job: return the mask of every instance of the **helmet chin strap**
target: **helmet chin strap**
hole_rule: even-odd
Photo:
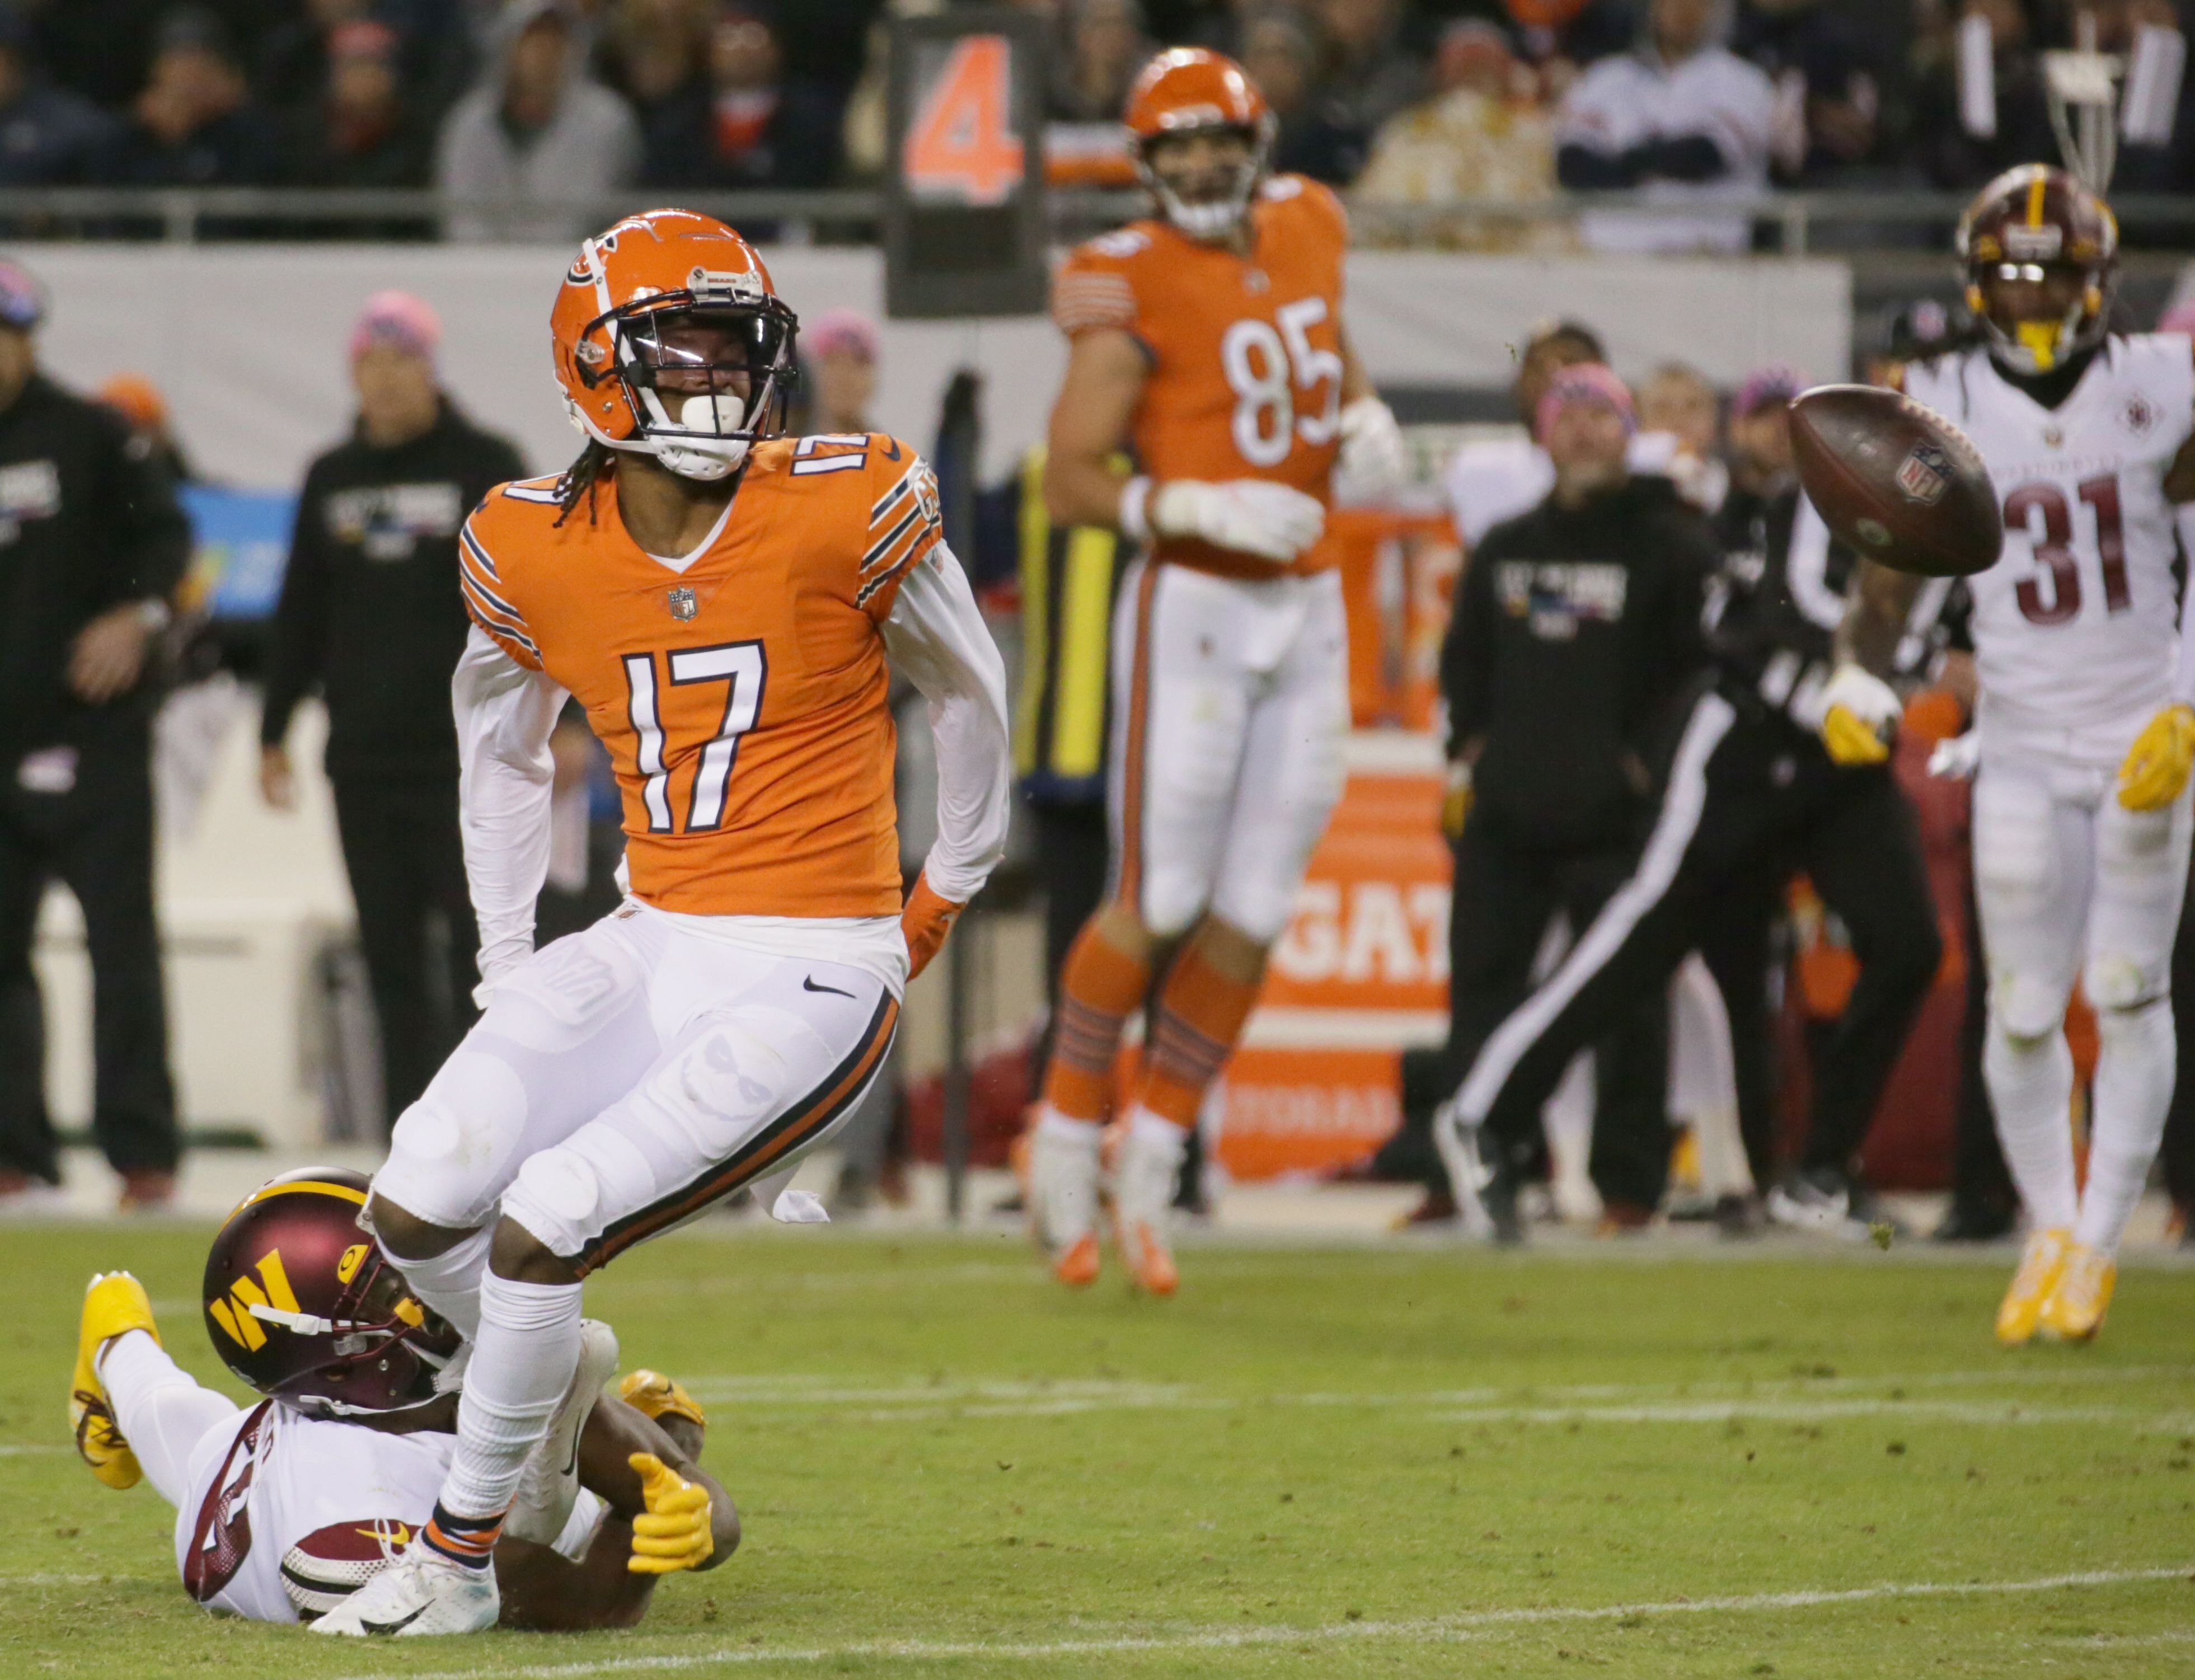
[[[2077,340],[2081,320],[2088,308],[2085,296],[2069,308],[2063,319],[2054,323],[2039,319],[2017,321],[2014,334],[2007,337],[2000,332],[2014,362],[2025,371],[2038,374],[2052,372],[2064,360]]]
[[[640,444],[674,475],[700,482],[716,482],[730,475],[744,460],[752,445],[746,439],[709,435],[745,424],[744,401],[719,396],[695,395],[683,400],[677,425],[683,434],[676,438],[648,439]],[[642,395],[660,423],[671,424],[658,394],[650,389]]]

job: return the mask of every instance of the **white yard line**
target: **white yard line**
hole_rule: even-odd
[[[822,1375],[699,1376],[687,1386],[705,1404],[763,1409],[827,1409],[851,1422],[919,1422],[946,1417],[993,1418],[1073,1415],[1109,1410],[1241,1410],[1266,1406],[1424,1411],[1444,1421],[1547,1423],[1699,1423],[1746,1418],[1806,1423],[1862,1416],[1899,1416],[1976,1424],[2079,1424],[2125,1427],[2152,1433],[2195,1433],[2195,1412],[2037,1405],[2018,1390],[2065,1385],[2188,1380],[2195,1370],[2181,1366],[2102,1368],[2060,1366],[1709,1383],[1549,1385],[1409,1392],[1317,1392],[1218,1395],[1186,1384],[1086,1380],[1055,1382],[1004,1379],[838,1386]],[[1910,1398],[1909,1390],[1982,1388],[2001,1384],[2014,1390],[2000,1397],[1975,1395],[1956,1401]]]
[[[1423,1643],[1469,1641],[1509,1627],[1616,1621],[1633,1618],[1758,1613],[1912,1598],[2033,1594],[2076,1587],[2117,1585],[2177,1579],[2188,1574],[2187,1565],[2152,1568],[2083,1572],[2014,1581],[1886,1583],[1864,1587],[1679,1599],[1596,1607],[1535,1607],[1492,1610],[1407,1621],[1355,1620],[1305,1627],[1272,1625],[1195,1629],[1138,1635],[1031,1642],[879,1640],[779,1651],[747,1646],[564,1663],[406,1672],[407,1680],[584,1680],[585,1677],[763,1664],[814,1665],[867,1657],[928,1661],[963,1659],[1028,1660],[1383,1640]],[[352,1680],[382,1680],[380,1676],[360,1675]]]

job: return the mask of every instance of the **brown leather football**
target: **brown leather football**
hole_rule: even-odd
[[[2002,547],[2002,522],[1996,492],[1979,451],[1946,417],[1900,393],[1870,386],[1840,384],[1813,388],[1792,400],[1789,428],[1797,470],[1807,495],[1834,534],[1856,551],[1889,567],[1928,576],[1965,576],[1993,566]]]

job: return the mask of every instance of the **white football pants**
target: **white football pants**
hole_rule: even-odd
[[[499,1209],[561,1257],[579,1260],[582,1274],[757,1179],[779,1174],[835,1131],[873,1079],[892,1041],[899,1005],[882,980],[860,968],[757,950],[631,902],[591,928],[550,945],[493,992],[485,1015],[395,1127],[389,1157],[373,1182],[375,1194],[432,1225],[471,1229]]]
[[[226,1396],[203,1386],[177,1366],[150,1334],[125,1333],[107,1343],[98,1360],[98,1375],[120,1431],[153,1487],[170,1505],[182,1508],[202,1467],[196,1462],[199,1448],[214,1440],[222,1425],[233,1422],[241,1408]]]
[[[1184,933],[1207,911],[1252,938],[1270,943],[1287,924],[1309,858],[1341,792],[1349,711],[1346,630],[1338,573],[1238,581],[1177,565],[1139,562],[1128,572],[1116,607],[1113,647],[1113,731],[1109,810],[1113,835],[1111,894],[1134,905],[1145,926],[1161,937]]]
[[[2176,1072],[2169,969],[2189,865],[2191,789],[2160,812],[2129,812],[2115,796],[2117,768],[1999,750],[1985,740],[1973,804],[1973,863],[1990,986],[1985,1071],[2006,1153],[2033,1225],[2074,1227],[2080,1240],[2107,1252],[2115,1250],[2159,1143]],[[2087,1194],[2077,1204],[2069,1119],[2072,1067],[2061,1023],[2077,977],[2096,1015],[2100,1038]]]

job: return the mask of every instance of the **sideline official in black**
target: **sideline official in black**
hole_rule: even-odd
[[[1460,818],[1452,918],[1450,1079],[1469,1065],[1490,1030],[1526,997],[1536,955],[1558,912],[1581,937],[1627,877],[1650,806],[1657,725],[1705,659],[1700,629],[1702,588],[1716,556],[1709,529],[1666,477],[1630,474],[1625,454],[1633,425],[1629,393],[1605,366],[1586,363],[1557,373],[1541,401],[1535,429],[1555,465],[1556,486],[1535,509],[1492,528],[1472,555],[1441,660],[1450,733],[1452,820]],[[1667,1113],[1668,1019],[1663,987],[1642,986],[1599,1023],[1591,1175],[1614,1228],[1643,1226],[1662,1194],[1670,1144]],[[1491,1136],[1495,1181],[1488,1204],[1504,1234],[1511,1234],[1508,1186],[1536,1141],[1536,1104],[1508,1111]]]
[[[381,1036],[386,1116],[392,1119],[415,1099],[472,1021],[477,937],[468,893],[458,822],[458,760],[450,685],[468,630],[458,578],[458,532],[469,512],[494,485],[524,475],[512,445],[474,426],[441,391],[435,366],[440,326],[427,304],[404,293],[384,292],[370,300],[349,346],[359,410],[353,436],[314,461],[306,476],[270,649],[262,731],[262,792],[279,809],[294,803],[293,768],[285,743],[296,705],[317,686],[329,716],[325,760]]]
[[[178,1146],[153,898],[148,664],[189,554],[189,527],[163,470],[112,411],[61,388],[37,369],[32,337],[43,308],[36,282],[15,264],[0,261],[0,1204],[59,1179],[55,1143],[43,1093],[43,1012],[31,957],[39,905],[49,878],[65,882],[81,905],[94,985],[95,1136],[123,1180],[123,1207],[158,1207],[171,1198]]]
[[[1832,762],[1816,733],[1831,701],[1832,642],[1851,564],[1805,499],[1791,471],[1785,401],[1797,383],[1786,375],[1774,391],[1764,370],[1736,403],[1741,453],[1754,457],[1722,510],[1726,559],[1714,581],[1708,616],[1714,677],[1694,686],[1674,722],[1668,769],[1649,830],[1621,885],[1553,975],[1490,1033],[1439,1128],[1452,1150],[1483,1125],[1497,1135],[1539,1108],[1575,1051],[1607,1030],[1642,992],[1658,992],[1689,950],[1700,948],[1723,992],[1738,1060],[1741,1115],[1764,1182],[1770,1161],[1765,1085],[1766,929],[1783,884],[1800,868],[1846,929],[1860,970],[1846,1010],[1816,1062],[1809,1135],[1798,1166],[1768,1194],[1768,1216],[1777,1223],[1864,1237],[1875,1206],[1854,1159],[1941,957],[1941,946],[1916,820],[1887,762],[1845,767]]]

